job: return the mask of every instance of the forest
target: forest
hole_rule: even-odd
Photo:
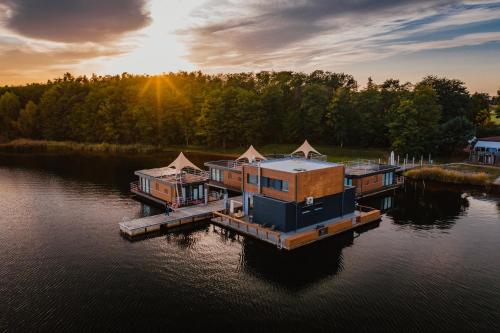
[[[392,149],[401,154],[425,154],[430,153],[451,154],[461,151],[473,136],[500,135],[500,125],[492,120],[495,116],[500,117],[500,90],[495,97],[484,93],[469,93],[464,83],[460,80],[429,76],[414,84],[393,79],[377,84],[370,79],[361,89],[352,75],[319,71],[308,74],[287,71],[209,75],[199,72],[164,73],[156,76],[123,74],[114,76],[75,77],[68,73],[47,83],[0,87],[0,142],[23,138],[43,140],[128,144],[135,143],[158,145],[198,145],[225,148],[274,143],[300,143],[306,138],[313,144],[335,145],[354,147],[382,147]]]

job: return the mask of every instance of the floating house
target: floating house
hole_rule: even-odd
[[[243,182],[242,186],[241,211],[236,210],[232,207],[227,214],[216,212],[213,222],[268,242],[285,249],[293,249],[362,225],[380,219],[380,211],[376,209],[357,207],[355,201],[355,187],[344,184],[345,170],[343,164],[332,163],[318,160],[302,158],[289,157],[280,159],[258,161],[242,165],[242,172]]]
[[[354,187],[344,186],[343,180],[344,176],[344,167],[340,164],[304,159],[288,158],[255,163],[243,166],[243,210],[246,215],[252,214],[254,222],[271,226],[281,231],[287,231],[295,230],[347,214],[353,213],[355,202],[354,195],[355,191]]]
[[[472,142],[472,148],[470,152],[470,162],[477,163],[493,165],[500,165],[500,136],[496,136],[494,137],[486,137],[477,139]]]
[[[356,189],[356,196],[360,198],[378,194],[386,191],[395,189],[403,184],[403,177],[397,175],[396,171],[400,168],[396,165],[378,163],[370,160],[356,160],[343,163],[345,166],[345,176],[344,183],[348,186],[354,186]]]
[[[395,172],[399,167],[366,161],[351,162],[346,164],[327,162],[326,156],[318,152],[306,140],[301,146],[290,154],[263,156],[252,145],[237,159],[206,162],[207,171],[202,171],[181,153],[168,167],[135,171],[140,180],[132,184],[132,191],[136,194],[154,201],[176,207],[187,206],[176,211],[161,221],[154,219],[132,221],[120,228],[128,234],[133,235],[160,229],[163,224],[168,226],[186,223],[211,216],[214,223],[273,244],[280,248],[292,249],[380,219],[380,210],[356,205],[356,197],[377,193],[394,187],[398,182]],[[231,192],[242,196],[230,196]]]
[[[139,177],[139,180],[131,184],[131,191],[136,195],[161,204],[168,204],[174,207],[186,206],[201,203],[206,203],[211,199],[208,194],[208,190],[206,186],[209,176],[207,172],[202,170],[186,158],[182,151],[175,160],[166,167],[142,170],[139,170],[134,173]]]

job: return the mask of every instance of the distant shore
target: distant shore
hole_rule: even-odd
[[[174,152],[181,151],[189,153],[210,154],[232,157],[236,157],[245,151],[247,147],[239,147],[227,149],[192,145],[188,146],[160,146],[141,144],[121,144],[99,143],[83,143],[68,141],[52,141],[38,140],[19,139],[0,144],[0,152],[7,153],[68,153],[72,152],[81,153],[131,154],[153,154],[167,152]],[[351,160],[360,158],[385,161],[389,153],[389,149],[377,148],[350,148],[334,146],[316,146],[314,147],[324,154],[328,155],[328,160],[337,162]],[[300,144],[269,144],[267,145],[257,145],[256,147],[262,154],[285,153],[292,153]]]

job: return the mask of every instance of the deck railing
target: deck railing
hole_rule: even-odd
[[[139,188],[139,181],[134,181],[130,183],[130,188],[131,192],[135,192],[140,191],[142,190]]]
[[[217,212],[214,212],[214,217],[217,218],[220,223],[228,226],[232,228],[254,236],[263,240],[265,240],[279,246],[281,245],[281,232],[277,231],[270,230],[259,225],[260,224],[250,223],[228,215]]]

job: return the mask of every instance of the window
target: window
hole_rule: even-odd
[[[383,176],[383,185],[386,186],[391,185],[393,182],[393,172],[388,172],[390,173],[385,173]]]
[[[256,185],[258,183],[257,176],[258,175],[247,174],[247,183]]]
[[[260,183],[261,187],[271,188],[275,190],[286,192],[288,192],[289,185],[288,181],[284,181],[279,179],[269,178],[270,177],[261,176],[260,179]],[[247,174],[247,183],[257,185],[258,183],[258,177],[257,175]]]
[[[223,171],[219,169],[213,168],[211,170],[211,179],[215,181],[222,182],[223,182]]]
[[[281,191],[282,187],[282,181],[278,179],[270,179],[270,182],[269,187],[273,188],[273,189]]]
[[[269,186],[270,182],[270,178],[266,177],[261,177],[261,186],[264,187],[269,187],[270,185]]]
[[[198,187],[199,197],[200,199],[204,197],[204,187],[201,183]]]
[[[287,192],[288,192],[288,181],[283,181],[282,184],[282,191]]]
[[[350,178],[345,178],[344,181],[344,185],[348,186],[352,186],[352,179]]]

